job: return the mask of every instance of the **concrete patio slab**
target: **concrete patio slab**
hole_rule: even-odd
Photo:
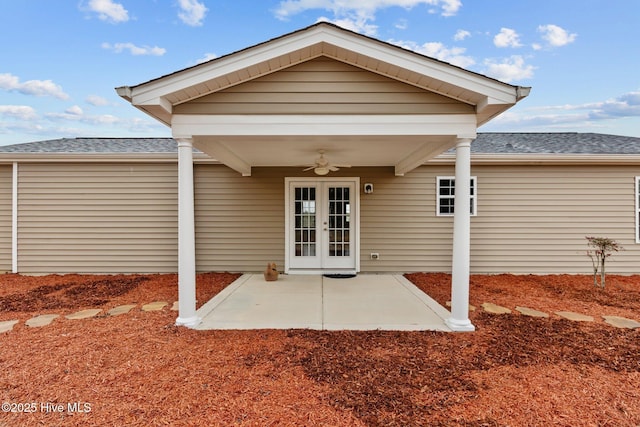
[[[196,329],[295,329],[299,328],[314,329],[322,329],[322,276],[299,276],[281,275],[278,281],[270,282],[265,281],[262,275],[244,275],[200,309],[197,314],[203,321]]]
[[[402,276],[362,274],[350,279],[339,279],[323,278],[324,291],[323,310],[323,329],[332,330],[434,330],[449,331],[450,329],[444,325],[444,321],[449,315],[445,309],[441,309],[442,317],[438,316],[434,310],[430,307],[435,301],[426,302],[428,297]],[[425,297],[420,298],[418,291]]]
[[[196,315],[203,320],[195,329],[305,329],[328,330],[429,330],[451,331],[444,322],[450,313],[400,275],[384,275],[362,274],[352,278],[341,279],[329,278],[318,275],[281,275],[278,281],[266,282],[261,274],[245,274],[200,308]]]

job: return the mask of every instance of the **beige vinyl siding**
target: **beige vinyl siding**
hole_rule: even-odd
[[[638,168],[617,166],[473,166],[471,173],[477,177],[477,216],[471,218],[471,273],[512,273],[527,274],[558,273],[591,274],[591,263],[586,254],[586,235],[611,237],[622,243],[626,250],[611,257],[607,268],[610,273],[639,274],[640,248],[634,241],[634,177]],[[392,178],[375,183],[376,197],[362,196],[362,271],[451,271],[453,217],[435,217],[436,177],[453,174],[455,168],[423,166],[401,178]],[[369,261],[369,252],[380,252],[380,261]]]
[[[639,168],[624,166],[500,166],[500,167],[475,167],[472,172],[478,175],[478,216],[472,219],[472,247],[471,270],[478,273],[512,272],[517,273],[591,273],[591,261],[586,255],[587,246],[585,236],[600,236],[615,239],[625,247],[625,251],[613,255],[608,261],[607,270],[611,273],[634,274],[640,273],[640,247],[635,243],[634,208],[634,178]]]
[[[73,163],[37,164],[19,164],[19,271],[23,273],[55,273],[78,272],[102,273],[177,272],[177,164],[107,164]]]
[[[474,107],[416,87],[327,58],[318,58],[260,78],[175,106],[174,114],[474,114]]]
[[[47,164],[20,164],[19,231],[19,270],[24,273],[79,272],[173,272],[177,270],[177,164]],[[501,166],[473,165],[471,174],[477,177],[477,216],[471,218],[471,273],[591,273],[591,265],[586,253],[586,235],[605,236],[618,240],[626,249],[609,259],[608,272],[625,274],[639,273],[640,245],[635,243],[635,176],[640,175],[637,168],[628,166],[545,166],[533,165]],[[196,253],[197,271],[262,271],[267,262],[276,262],[280,269],[284,268],[285,177],[315,176],[298,168],[254,168],[251,177],[244,177],[223,165],[195,164]],[[345,168],[331,176],[360,177],[361,184],[374,183],[374,193],[365,195],[360,188],[360,256],[362,272],[450,271],[453,217],[436,216],[436,177],[454,175],[454,165],[422,166],[402,177],[395,177],[392,168]],[[0,195],[4,211],[0,212],[0,228],[4,265],[10,270],[11,232],[11,167],[0,167]],[[372,252],[381,254],[378,260],[369,259]]]
[[[611,237],[624,245],[625,251],[616,254],[609,260],[608,271],[612,273],[640,274],[640,246],[635,243],[635,212],[634,179],[638,168],[619,166],[472,166],[472,175],[477,177],[477,216],[471,217],[471,273],[558,273],[591,274],[591,263],[586,254],[586,235]],[[390,174],[363,176],[361,182],[373,182],[376,190],[370,195],[361,195],[361,265],[363,271],[451,271],[453,217],[436,217],[436,177],[454,175],[454,166],[423,166],[402,177],[395,177]],[[370,260],[370,252],[380,253],[380,260]]]
[[[361,194],[361,270],[367,272],[449,271],[451,262],[452,218],[436,217],[436,175],[451,175],[452,170],[448,167],[432,168],[421,167],[402,177],[396,177],[393,173],[393,168],[380,168],[370,169],[361,179],[362,183],[370,182],[374,184],[374,192],[370,194]],[[379,253],[379,260],[372,260],[370,256],[372,252]]]
[[[13,178],[13,169],[12,165],[0,165],[0,272],[8,272],[12,271],[12,200]]]
[[[267,262],[276,262],[280,270],[284,268],[284,177],[286,173],[280,168],[254,168],[251,177],[244,177],[223,165],[196,165],[194,169],[195,190],[196,252],[197,271],[227,271],[240,272],[264,270]]]
[[[284,177],[314,177],[296,168],[254,168],[251,177],[242,177],[238,173],[219,165],[195,165],[196,217],[196,253],[198,270],[262,271],[268,262],[276,262],[279,268],[284,269],[285,234]],[[392,168],[351,168],[332,173],[332,177],[341,176],[361,176],[361,184],[372,182],[376,188],[373,194],[364,194],[360,188],[361,252],[362,271],[370,272],[385,271],[444,271],[450,263],[450,254],[442,253],[442,247],[450,246],[451,226],[435,219],[435,175],[428,172],[414,174],[410,177],[395,177]],[[379,252],[382,259],[375,261],[369,260],[371,252]]]
[[[640,245],[635,244],[635,206],[634,185],[637,168],[620,166],[472,166],[472,174],[477,177],[478,215],[471,218],[471,273],[568,273],[591,274],[591,265],[586,253],[586,235],[611,237],[622,243],[626,250],[610,258],[608,272],[624,274],[640,273]],[[284,178],[290,176],[314,176],[294,168],[254,168],[252,177],[243,177],[223,166],[196,165],[197,266],[199,270],[261,271],[268,261],[276,262],[282,270],[284,260]],[[361,229],[360,256],[362,272],[395,272],[428,271],[451,272],[453,217],[436,216],[436,177],[454,175],[454,166],[423,166],[402,177],[395,177],[392,168],[345,168],[331,176],[359,176],[361,184],[374,183],[374,193],[365,195],[360,188],[360,221]],[[381,254],[378,260],[369,259],[372,252]]]

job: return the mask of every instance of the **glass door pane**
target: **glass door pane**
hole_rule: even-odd
[[[329,242],[328,255],[331,257],[346,257],[350,256],[350,215],[351,211],[350,200],[350,187],[329,187],[328,196],[328,222]]]
[[[294,212],[294,253],[296,257],[312,257],[316,256],[317,249],[316,232],[317,211],[316,206],[316,187],[295,187]]]

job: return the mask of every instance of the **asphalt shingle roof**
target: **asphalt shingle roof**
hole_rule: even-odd
[[[472,153],[491,154],[640,154],[640,138],[594,133],[478,133],[477,139],[471,144]],[[61,139],[49,140],[4,146],[0,146],[0,153],[15,153],[19,154],[34,153],[82,154],[153,153],[177,153],[177,142],[171,138],[63,138]]]
[[[477,139],[471,144],[471,150],[476,153],[517,154],[640,154],[640,138],[594,133],[478,133]]]
[[[5,146],[0,146],[0,153],[75,153],[79,154],[90,153],[103,154],[126,153],[172,153],[177,152],[177,146],[176,141],[171,138],[60,138],[62,139],[48,140]]]

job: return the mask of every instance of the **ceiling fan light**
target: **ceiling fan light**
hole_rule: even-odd
[[[329,168],[325,167],[318,167],[314,169],[315,174],[320,175],[326,175],[330,172]]]

